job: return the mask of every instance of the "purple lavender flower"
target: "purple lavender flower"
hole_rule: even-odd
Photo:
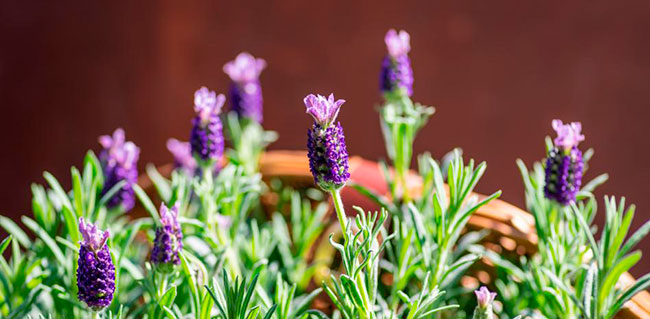
[[[232,109],[240,116],[250,118],[259,123],[263,121],[263,102],[261,85],[259,79],[260,72],[266,67],[266,63],[262,58],[257,58],[246,52],[242,52],[234,60],[225,64],[223,68],[224,72],[229,75],[232,81],[230,92],[230,101]]]
[[[135,203],[135,198],[133,186],[137,181],[138,176],[137,165],[140,150],[132,141],[125,141],[125,134],[123,129],[119,128],[114,131],[113,136],[107,135],[99,136],[99,142],[103,148],[99,157],[104,173],[105,178],[102,193],[103,195],[118,183],[124,180],[126,183],[116,194],[111,197],[107,203],[108,208],[120,206],[126,211],[132,209]]]
[[[167,148],[172,154],[174,158],[174,168],[184,170],[187,174],[192,174],[196,171],[197,165],[195,158],[192,155],[192,151],[191,146],[189,142],[182,142],[174,138],[170,138],[167,142]]]
[[[406,31],[402,30],[398,33],[395,29],[390,29],[385,36],[385,42],[387,47],[388,53],[383,60],[380,75],[380,90],[384,93],[393,92],[399,89],[404,90],[408,96],[412,96],[413,92],[413,72],[408,54],[410,50],[410,36]]]
[[[476,296],[477,300],[477,306],[475,310],[473,315],[473,319],[493,319],[493,312],[492,305],[497,294],[489,291],[486,287],[482,286],[480,289],[474,292]]]
[[[166,273],[173,271],[174,267],[180,264],[180,253],[183,247],[182,240],[183,236],[178,219],[178,203],[169,209],[162,203],[160,209],[161,226],[157,228],[153,247],[150,258],[151,263],[160,271]]]
[[[574,201],[581,185],[584,166],[582,153],[577,147],[580,142],[584,140],[584,135],[581,134],[581,123],[577,122],[573,122],[569,124],[564,124],[559,120],[553,120],[552,125],[558,136],[554,141],[555,147],[550,150],[546,160],[545,177],[545,184],[544,191],[546,198],[553,200],[563,205],[566,205]]]
[[[204,162],[208,161],[215,162],[222,157],[224,149],[224,139],[222,129],[222,123],[219,114],[226,99],[223,94],[216,95],[215,91],[210,91],[205,86],[195,92],[194,107],[196,114],[192,122],[192,128],[190,136],[190,142],[193,155]]]
[[[343,130],[339,122],[334,124],[341,106],[346,101],[342,100],[335,100],[332,93],[327,99],[323,96],[310,94],[303,99],[308,113],[315,119],[312,128],[308,130],[308,143],[307,143],[310,168],[316,184],[325,190],[331,190],[340,188],[346,183],[350,176],[348,169],[348,157]]]
[[[115,268],[108,247],[106,243],[109,236],[109,232],[99,230],[93,223],[86,223],[82,217],[79,220],[79,229],[84,240],[80,243],[77,274],[78,300],[85,302],[93,311],[98,311],[110,305],[112,301],[115,288]]]

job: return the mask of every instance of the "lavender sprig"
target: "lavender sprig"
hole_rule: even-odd
[[[260,73],[266,66],[265,59],[257,58],[246,52],[242,52],[234,60],[227,63],[223,66],[223,71],[228,74],[232,81],[230,89],[230,103],[233,110],[241,117],[249,118],[261,124],[263,120],[263,105],[262,90],[259,78]]]
[[[574,201],[582,183],[582,179],[584,163],[582,153],[577,147],[580,142],[584,140],[584,135],[581,134],[581,123],[577,122],[573,122],[569,124],[564,124],[559,120],[553,120],[552,125],[558,135],[554,142],[554,147],[549,152],[546,161],[546,172],[544,192],[547,198],[553,200],[562,205],[567,205]]]
[[[104,172],[104,186],[102,191],[102,195],[107,193],[114,186],[122,181],[126,182],[119,191],[110,198],[106,205],[110,208],[121,206],[123,210],[128,211],[132,209],[135,203],[135,198],[133,189],[133,185],[137,183],[138,173],[137,166],[140,150],[132,141],[125,141],[125,134],[123,129],[119,128],[114,131],[113,136],[107,135],[99,136],[99,142],[103,148],[99,156],[100,161]]]
[[[161,225],[157,227],[155,235],[154,245],[151,253],[150,260],[157,270],[163,273],[169,273],[173,271],[175,267],[180,264],[180,253],[183,247],[182,240],[183,236],[180,224],[178,220],[178,215],[179,205],[177,204],[169,208],[163,203],[160,208],[160,217]]]
[[[410,97],[413,93],[413,72],[408,54],[410,50],[410,35],[405,31],[401,29],[398,33],[395,29],[390,29],[385,36],[385,42],[387,47],[388,53],[383,60],[380,75],[380,89],[383,93],[400,94],[404,94]]]
[[[222,123],[219,117],[220,112],[225,100],[223,93],[218,95],[204,86],[195,92],[194,101],[194,108],[196,115],[192,121],[192,129],[190,135],[190,142],[193,155],[200,161],[201,168],[209,170],[222,157],[224,150],[224,141],[222,129]]]
[[[308,138],[307,145],[310,170],[314,178],[315,183],[325,191],[331,194],[340,224],[342,228],[342,235],[347,236],[346,225],[347,219],[340,195],[340,190],[350,178],[348,160],[348,156],[343,129],[339,123],[334,123],[341,107],[345,100],[335,100],[334,95],[330,94],[328,98],[320,95],[310,94],[303,99],[308,113],[313,117],[314,121],[312,128],[308,130]]]
[[[80,244],[78,263],[77,276],[78,297],[80,301],[84,302],[94,311],[99,311],[110,305],[113,299],[113,294],[115,290],[115,268],[110,253],[108,245],[106,243],[109,236],[109,232],[99,230],[96,225],[90,223],[86,223],[82,216],[79,219],[79,230],[84,240]]]
[[[384,39],[389,52],[383,61],[380,75],[381,89],[385,102],[380,111],[381,126],[387,153],[395,169],[396,173],[390,190],[395,206],[400,207],[404,203],[409,203],[411,199],[407,191],[406,175],[410,167],[413,151],[413,143],[418,132],[427,122],[430,116],[435,112],[434,108],[415,103],[409,98],[413,93],[413,73],[408,55],[410,48],[410,36],[406,31],[402,30],[398,32],[391,28],[387,33]],[[401,211],[392,211],[393,214],[403,215]]]

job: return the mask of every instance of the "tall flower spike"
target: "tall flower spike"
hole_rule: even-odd
[[[108,246],[106,243],[109,236],[109,232],[99,230],[93,223],[88,223],[81,217],[79,220],[79,229],[84,240],[80,243],[77,274],[78,300],[85,302],[93,311],[98,311],[110,305],[112,301],[115,288],[115,269]]]
[[[219,114],[226,99],[223,94],[216,95],[215,91],[210,91],[205,86],[195,92],[194,107],[196,115],[192,121],[192,129],[190,135],[190,142],[193,155],[203,161],[210,161],[215,162],[223,156],[224,146],[224,139],[222,129],[222,123]]]
[[[189,142],[182,142],[174,138],[170,138],[167,142],[167,148],[172,154],[174,158],[174,168],[184,170],[188,174],[192,175],[196,172],[197,165],[196,161],[192,154],[191,146]]]
[[[125,134],[123,129],[119,128],[114,131],[113,136],[107,135],[99,136],[99,142],[103,148],[99,157],[104,173],[105,180],[102,195],[107,192],[118,183],[124,180],[126,182],[118,192],[110,198],[107,204],[109,208],[120,206],[126,211],[132,209],[135,203],[135,198],[133,186],[137,181],[138,175],[137,166],[140,150],[132,141],[125,141]]]
[[[172,272],[175,266],[180,264],[180,253],[183,247],[182,240],[183,236],[178,218],[178,203],[170,209],[163,203],[160,208],[161,225],[156,230],[154,244],[150,258],[151,263],[161,272],[166,273]]]
[[[492,305],[497,294],[489,291],[486,287],[483,286],[479,289],[474,292],[476,296],[477,300],[477,306],[475,310],[473,315],[473,319],[493,319],[493,307]]]
[[[564,124],[559,120],[552,120],[552,126],[558,135],[554,142],[554,147],[549,152],[546,160],[544,193],[547,198],[555,201],[562,205],[567,205],[574,201],[581,186],[584,167],[584,162],[582,153],[578,148],[578,144],[586,138],[581,133],[581,123],[577,122],[573,122],[569,124]]]
[[[383,60],[380,75],[380,89],[383,93],[394,92],[398,90],[403,90],[410,97],[413,93],[413,72],[408,54],[410,50],[410,36],[406,31],[402,30],[398,32],[392,29],[387,32],[385,38],[385,42],[387,47],[388,53]]]
[[[234,60],[229,62],[224,65],[223,70],[232,80],[230,91],[230,103],[233,110],[240,116],[253,119],[260,124],[263,119],[263,102],[261,85],[259,79],[260,72],[266,67],[265,59],[257,58],[246,52],[242,52]]]
[[[335,100],[332,93],[327,99],[323,96],[310,94],[303,99],[308,113],[315,119],[311,129],[308,130],[308,141],[307,143],[310,168],[316,184],[327,191],[342,188],[350,177],[348,170],[348,157],[343,130],[339,122],[334,124],[340,108],[345,101],[343,100]]]

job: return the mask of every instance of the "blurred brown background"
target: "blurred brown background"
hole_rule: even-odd
[[[41,173],[46,169],[69,184],[69,166],[79,165],[87,148],[97,149],[97,136],[124,126],[128,137],[141,147],[141,167],[150,162],[160,164],[171,161],[164,144],[168,137],[188,138],[194,90],[203,85],[224,93],[229,82],[221,67],[243,49],[266,59],[269,65],[262,76],[265,104],[265,126],[279,132],[281,138],[272,149],[302,149],[309,120],[301,100],[308,92],[331,93],[347,100],[341,114],[350,153],[374,159],[385,156],[375,106],[380,101],[377,76],[384,51],[383,34],[392,27],[405,29],[411,33],[416,101],[437,106],[437,113],[417,139],[416,152],[431,151],[437,158],[455,146],[461,146],[467,155],[489,163],[488,171],[477,190],[487,193],[502,188],[504,199],[523,207],[523,189],[514,160],[519,157],[530,163],[544,156],[543,136],[551,134],[551,119],[582,120],[587,139],[582,148],[593,147],[597,150],[588,179],[601,172],[610,172],[610,180],[598,193],[625,196],[638,205],[635,228],[650,217],[648,192],[650,145],[646,133],[650,102],[650,2],[645,0],[623,1],[469,1],[465,3],[349,1],[309,3],[305,1],[110,1],[2,1],[0,9],[0,100],[2,119],[0,127],[0,213],[14,217],[30,213],[30,182],[42,182]],[[634,273],[646,272],[650,263],[649,255]],[[647,256],[650,251],[650,239],[641,243]]]

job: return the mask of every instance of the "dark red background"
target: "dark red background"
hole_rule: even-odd
[[[42,182],[41,171],[48,170],[67,183],[70,165],[79,165],[86,149],[97,149],[97,136],[122,126],[142,150],[141,164],[170,162],[164,143],[169,136],[187,139],[194,91],[203,84],[224,93],[228,82],[221,66],[244,49],[269,61],[262,77],[265,102],[265,125],[282,136],[272,149],[303,149],[309,120],[301,100],[309,92],[334,93],[347,101],[341,114],[350,153],[374,159],[385,156],[375,107],[379,101],[377,74],[384,51],[383,35],[389,27],[408,29],[412,37],[412,59],[415,72],[415,100],[437,106],[437,113],[417,138],[416,152],[429,151],[438,157],[455,146],[462,146],[468,156],[489,162],[489,168],[478,188],[482,193],[502,189],[504,199],[523,206],[523,190],[514,160],[519,157],[529,163],[544,156],[543,136],[551,134],[551,119],[582,120],[587,139],[582,148],[593,147],[597,150],[588,178],[599,172],[610,172],[610,181],[597,193],[628,197],[628,202],[638,204],[635,228],[648,219],[649,204],[647,159],[650,154],[647,130],[650,101],[650,3],[645,0],[623,1],[470,1],[463,3],[384,1],[258,1],[163,1],[2,1],[0,9],[0,100],[2,119],[0,127],[0,213],[14,217],[30,213],[30,182]],[[650,267],[650,256],[634,271],[637,275]],[[650,253],[650,240],[641,244]]]

